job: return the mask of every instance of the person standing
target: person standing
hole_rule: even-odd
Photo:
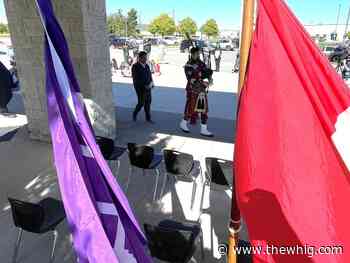
[[[150,123],[154,123],[151,117],[151,104],[152,100],[151,91],[154,86],[151,71],[147,62],[147,52],[141,51],[138,56],[138,60],[137,63],[133,64],[132,69],[132,75],[134,87],[138,98],[138,102],[133,113],[133,120],[136,121],[137,119],[137,115],[143,107],[145,112],[146,117],[146,121]]]
[[[199,51],[203,51],[200,53],[202,53],[203,59],[204,64],[208,67],[206,68],[211,68],[211,53],[209,48],[203,48]]]
[[[189,133],[188,123],[195,124],[197,120],[199,114],[201,117],[201,131],[200,133],[202,136],[213,137],[212,133],[208,131],[207,127],[208,113],[208,100],[207,95],[209,86],[212,81],[212,77],[213,71],[206,66],[204,62],[200,60],[200,52],[199,48],[195,47],[190,50],[190,58],[185,67],[185,72],[188,82],[186,87],[186,91],[187,97],[185,108],[184,117],[180,124],[180,127],[184,133]]]
[[[148,39],[144,41],[144,50],[147,54],[149,56],[151,55],[152,45],[152,40],[150,39]]]
[[[0,61],[0,113],[8,113],[8,109],[7,106],[10,101],[12,97],[12,89],[14,88],[14,84],[12,76],[9,70]]]
[[[220,44],[217,44],[215,49],[214,51],[215,67],[215,71],[218,72],[220,71],[220,66],[222,54],[222,51],[219,45]]]
[[[116,73],[118,69],[117,51],[117,47],[116,43],[112,43],[110,46],[109,50],[110,52],[110,57],[112,69],[113,74],[114,73]]]
[[[133,48],[133,59],[137,58],[139,51],[139,46],[140,45],[136,44],[135,45]]]
[[[239,51],[236,56],[235,64],[234,66],[233,73],[235,73],[239,72],[240,62],[240,56]]]
[[[126,44],[124,44],[122,49],[123,51],[123,52],[124,61],[127,65],[129,61],[129,47],[127,42],[124,43]]]

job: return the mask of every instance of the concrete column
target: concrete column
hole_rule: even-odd
[[[111,74],[109,60],[108,39],[107,32],[105,0],[52,0],[57,18],[62,27],[69,45],[72,60],[88,109],[96,134],[113,137],[115,133],[115,108],[113,104]],[[43,31],[34,0],[4,0],[12,41],[14,47],[17,64],[26,113],[28,119],[31,138],[47,141],[49,137],[49,131],[47,121],[44,66],[43,61]]]

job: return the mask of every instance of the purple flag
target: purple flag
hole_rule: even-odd
[[[62,197],[64,204],[68,222],[73,236],[74,247],[80,263],[128,263],[138,262],[146,263],[153,261],[146,252],[146,240],[134,216],[127,199],[114,177],[109,167],[104,159],[96,142],[82,98],[78,82],[75,76],[66,40],[53,11],[51,0],[37,0],[39,11],[45,31],[45,50],[46,84],[49,124],[51,133],[55,163]]]

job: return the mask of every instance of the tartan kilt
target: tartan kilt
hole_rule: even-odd
[[[205,107],[204,111],[200,112],[200,113],[196,111],[196,106],[199,95],[199,93],[195,92],[192,91],[187,89],[187,98],[186,102],[185,111],[184,116],[185,114],[185,119],[190,120],[191,125],[192,124],[196,124],[197,118],[198,120],[198,115],[201,114],[202,116],[202,118],[207,119],[207,115],[209,110],[208,107],[208,99],[206,94],[205,97],[205,103],[206,107]]]

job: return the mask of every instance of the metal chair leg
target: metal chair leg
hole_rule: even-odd
[[[204,184],[206,180],[203,176],[203,171],[201,165],[199,165],[199,168],[201,180],[202,184]]]
[[[117,177],[119,173],[120,165],[120,160],[118,160],[120,159],[116,160],[116,172],[115,176]]]
[[[154,192],[153,197],[153,201],[157,200],[156,199],[156,194],[158,186],[159,176],[160,178],[160,173],[159,169],[155,169],[156,173],[156,180]]]
[[[53,231],[54,238],[53,242],[53,246],[52,249],[49,263],[53,263],[54,261],[54,255],[57,241],[58,235],[58,233],[56,229],[55,231]]]
[[[18,251],[20,246],[22,235],[23,231],[24,230],[20,228],[18,234],[17,240],[15,246],[15,248],[13,258],[13,263],[16,263]]]
[[[204,251],[204,241],[202,229],[200,235],[201,250],[201,258],[204,263],[205,256]]]
[[[130,166],[129,171],[129,173],[126,186],[125,192],[127,195],[129,186],[131,179],[131,178],[133,171],[133,166]]]
[[[191,205],[191,209],[193,208],[195,197],[197,185],[196,181],[194,179],[192,189]]]
[[[200,215],[202,214],[203,210],[204,197],[206,185],[206,182],[203,184],[201,197],[200,202]]]
[[[164,191],[168,181],[168,175],[169,174],[165,173],[165,177],[163,181],[163,185],[161,190],[160,197],[161,199],[163,197]]]

